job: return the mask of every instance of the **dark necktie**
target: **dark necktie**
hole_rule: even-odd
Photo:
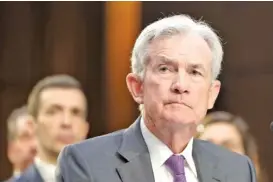
[[[173,155],[168,159],[166,160],[165,165],[169,167],[172,172],[173,172],[174,182],[186,182],[185,172],[184,167],[184,157],[180,155]]]

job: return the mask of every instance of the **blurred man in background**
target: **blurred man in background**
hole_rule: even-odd
[[[6,182],[12,181],[18,177],[24,170],[32,164],[36,153],[36,140],[34,132],[33,119],[27,112],[27,108],[24,106],[25,107],[18,108],[12,111],[10,115],[7,120],[7,126],[8,150],[7,152],[8,158],[12,165],[13,171],[13,176]]]
[[[29,96],[28,103],[28,111],[34,118],[35,128],[37,139],[37,156],[35,157],[34,164],[27,169],[20,177],[17,181],[38,182],[54,182],[55,168],[58,155],[65,145],[80,141],[86,138],[90,126],[86,120],[87,116],[87,101],[80,84],[75,78],[65,75],[55,75],[53,76],[47,77],[39,82],[33,89]]]

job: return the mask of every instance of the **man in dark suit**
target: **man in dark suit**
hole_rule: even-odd
[[[28,111],[34,117],[35,130],[38,142],[37,143],[37,154],[34,160],[34,164],[27,169],[15,182],[55,182],[55,173],[57,158],[60,152],[65,145],[81,141],[86,138],[90,126],[86,120],[87,112],[87,101],[80,84],[76,79],[67,75],[54,75],[45,78],[36,84],[29,96],[28,103]]]
[[[21,173],[25,170],[31,165],[36,154],[36,138],[34,132],[34,127],[32,121],[32,117],[28,114],[25,106],[21,107],[13,110],[7,120],[7,128],[8,148],[7,152],[8,158],[12,165],[13,170],[13,174],[11,178],[6,182],[10,182],[14,180],[19,177]]]
[[[132,72],[127,75],[126,80],[128,88],[133,98],[140,106],[141,116],[127,129],[90,139],[83,142],[65,147],[59,156],[56,174],[57,182],[153,182],[256,182],[255,170],[249,158],[232,152],[208,142],[192,139],[196,133],[196,129],[206,114],[207,110],[212,108],[220,90],[220,82],[217,78],[220,72],[223,53],[221,42],[215,32],[204,22],[196,21],[185,15],[176,15],[159,20],[151,24],[142,31],[134,46],[131,60]]]

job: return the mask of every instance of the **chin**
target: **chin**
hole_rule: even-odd
[[[68,146],[65,144],[58,144],[55,149],[56,152],[61,152],[65,146]]]
[[[164,113],[166,119],[176,123],[186,124],[189,123],[196,123],[197,118],[196,115],[192,109],[186,108],[184,107],[180,107],[182,108],[167,110]]]
[[[164,112],[164,118],[167,118],[165,119],[170,120],[176,122],[182,122],[184,120],[188,120],[189,117],[190,119],[189,114],[188,112],[184,112],[179,110],[171,110],[173,111],[168,111]],[[184,113],[186,114],[181,114]]]
[[[166,120],[166,122],[170,124],[175,126],[175,127],[192,125],[196,125],[196,123],[195,119],[184,117],[186,116],[181,116],[181,114],[177,115],[168,115],[164,117],[164,120]]]
[[[186,125],[192,125],[196,123],[191,120],[183,119],[184,118],[179,119],[175,118],[171,118],[168,120],[170,124],[173,124],[177,126],[181,125],[179,126]]]

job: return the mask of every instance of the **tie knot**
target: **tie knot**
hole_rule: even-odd
[[[180,155],[173,155],[167,159],[165,163],[171,170],[174,174],[174,175],[178,175],[185,174],[184,167],[184,157]]]

